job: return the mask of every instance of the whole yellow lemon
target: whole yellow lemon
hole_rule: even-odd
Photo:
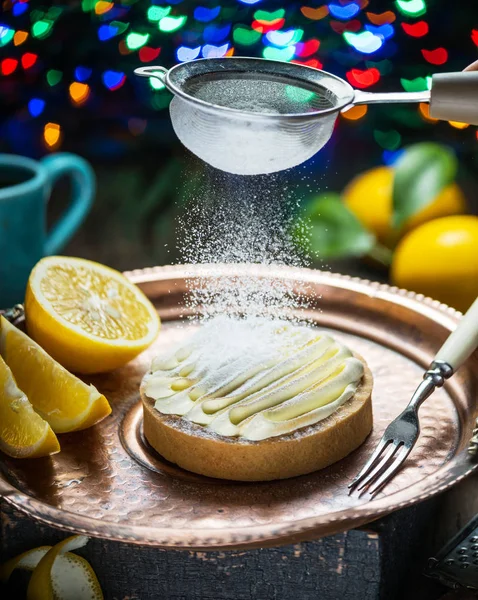
[[[427,222],[407,234],[398,245],[394,253],[391,269],[391,280],[396,285],[432,297],[458,309],[464,313],[478,295],[478,217],[470,215],[446,217]]]
[[[421,224],[436,218],[463,213],[466,208],[465,198],[459,186],[455,183],[451,183],[441,191],[434,201],[407,220],[399,234],[392,227],[392,199],[394,170],[389,167],[383,166],[368,170],[354,178],[348,185],[344,191],[343,197],[346,205],[355,215],[365,228],[375,234],[379,242],[391,248],[395,245],[397,238]]]

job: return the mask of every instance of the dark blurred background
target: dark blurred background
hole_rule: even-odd
[[[173,262],[176,258],[175,219],[185,182],[190,182],[207,168],[183,149],[172,131],[167,109],[171,94],[153,82],[135,77],[132,70],[139,65],[160,64],[166,67],[199,57],[246,55],[288,60],[322,68],[347,79],[355,87],[369,91],[426,90],[431,73],[460,70],[478,57],[478,6],[475,2],[457,3],[450,0],[304,0],[300,2],[257,0],[132,0],[118,1],[92,0],[53,2],[3,0],[0,22],[0,150],[38,158],[53,151],[72,151],[90,160],[99,179],[96,203],[86,222],[65,252],[88,257],[121,269]],[[286,176],[297,183],[298,196],[329,190],[341,191],[354,175],[372,167],[392,163],[405,145],[425,140],[437,141],[452,147],[460,162],[459,181],[473,209],[476,182],[473,175],[478,148],[478,128],[458,123],[436,122],[429,118],[426,105],[382,105],[356,108],[340,117],[331,142],[304,167],[292,170]],[[67,192],[66,184],[57,187],[51,205],[51,219],[61,210]]]

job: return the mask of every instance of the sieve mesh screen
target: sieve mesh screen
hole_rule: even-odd
[[[287,115],[314,112],[334,108],[337,103],[337,98],[332,92],[316,83],[312,84],[290,77],[282,77],[259,72],[245,73],[230,71],[228,72],[215,72],[193,76],[184,80],[182,90],[190,96],[203,101],[220,106],[253,113]]]

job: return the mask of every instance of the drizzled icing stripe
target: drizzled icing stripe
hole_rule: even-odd
[[[363,365],[348,348],[325,333],[314,329],[283,322],[260,319],[237,320],[218,318],[210,321],[182,346],[173,352],[155,359],[150,372],[144,377],[143,388],[146,395],[155,401],[155,408],[163,414],[177,415],[223,436],[240,437],[250,440],[261,440],[280,435],[289,434],[303,427],[312,425],[326,418],[353,396],[363,375]]]

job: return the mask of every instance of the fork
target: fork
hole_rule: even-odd
[[[388,425],[378,445],[362,469],[356,476],[349,485],[349,495],[355,490],[359,491],[360,495],[366,491],[373,497],[393,478],[412,450],[418,438],[420,431],[418,413],[419,407],[432,393],[438,387],[442,387],[446,379],[450,378],[478,346],[478,297],[463,317],[457,327],[450,335],[438,352],[404,411]]]

